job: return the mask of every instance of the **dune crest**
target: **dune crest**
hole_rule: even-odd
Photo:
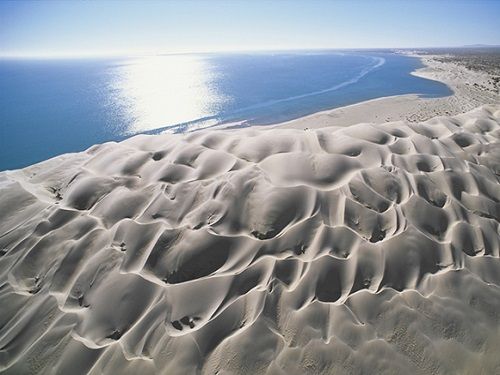
[[[484,106],[463,115],[436,118],[423,123],[360,124],[346,128],[204,131],[183,135],[137,136],[120,143],[99,144],[82,153],[65,155],[22,170],[0,173],[0,371],[9,374],[29,373],[150,374],[205,374],[404,373],[493,373],[499,369],[500,323],[500,106]]]

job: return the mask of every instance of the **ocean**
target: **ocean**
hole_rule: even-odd
[[[380,97],[412,93],[427,97],[440,97],[452,94],[451,90],[442,83],[413,76],[411,72],[423,65],[417,58],[385,52],[315,52],[302,52],[164,55],[151,57],[122,59],[0,60],[0,170],[21,168],[63,153],[82,151],[94,144],[109,141],[119,141],[139,133],[155,134],[166,131],[186,132],[223,123],[242,122],[244,126],[270,124],[289,120],[316,112]]]

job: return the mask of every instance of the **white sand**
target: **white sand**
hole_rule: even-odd
[[[0,173],[0,372],[7,374],[198,374],[495,374],[500,368],[500,239],[500,106],[485,106],[467,114],[415,124],[401,122],[312,130],[284,129],[198,132],[184,135],[137,136],[126,141],[95,146],[85,152],[65,155],[18,171]]]

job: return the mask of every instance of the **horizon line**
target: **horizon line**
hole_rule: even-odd
[[[67,52],[45,53],[36,53],[32,54],[22,53],[12,53],[0,54],[0,59],[73,59],[96,58],[118,58],[147,57],[177,55],[210,54],[221,53],[240,53],[279,52],[310,51],[345,51],[368,50],[424,50],[428,49],[475,48],[499,48],[500,44],[471,44],[473,45],[436,46],[414,47],[319,47],[309,47],[285,48],[281,47],[237,49],[214,49],[182,51],[157,52],[147,51],[115,51],[107,53],[102,51],[98,52]]]

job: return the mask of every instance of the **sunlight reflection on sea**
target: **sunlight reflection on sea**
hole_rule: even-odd
[[[111,88],[113,93],[112,100],[115,105],[119,106],[130,121],[125,133],[132,134],[160,128],[167,125],[184,123],[216,115],[220,109],[229,99],[221,94],[217,89],[218,73],[214,71],[209,59],[198,56],[188,55],[171,55],[137,59],[116,65],[112,67],[114,78],[111,82]]]

